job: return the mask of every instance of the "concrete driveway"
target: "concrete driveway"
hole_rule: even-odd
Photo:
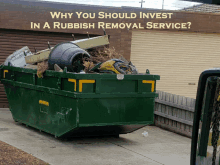
[[[191,139],[164,130],[154,126],[147,126],[130,134],[120,135],[120,138],[108,137],[78,138],[72,138],[68,140],[63,140],[55,139],[54,136],[41,132],[37,130],[15,122],[13,120],[10,111],[7,109],[0,109],[0,140],[18,148],[38,158],[47,162],[52,165],[163,165],[190,165],[190,151]],[[147,137],[141,136],[144,131],[149,132]]]

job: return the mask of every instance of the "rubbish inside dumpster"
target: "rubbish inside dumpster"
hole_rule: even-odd
[[[38,78],[43,78],[43,74],[47,69],[48,71],[48,62],[46,59],[45,61],[39,62],[37,65],[37,74]]]
[[[54,66],[54,70],[59,72],[63,72],[63,71],[56,63]]]
[[[85,38],[79,42],[64,42],[39,52],[31,53],[28,47],[23,48],[17,51],[21,54],[18,63],[14,58],[8,57],[3,65],[0,66],[0,78],[1,82],[4,86],[12,115],[14,120],[25,124],[54,135],[56,137],[71,136],[118,135],[132,132],[149,124],[153,124],[155,99],[158,95],[156,92],[156,80],[160,79],[160,75],[153,75],[148,72],[144,74],[139,74],[133,64],[129,62],[122,56],[112,52],[116,51],[111,48],[95,49],[91,52],[91,46],[87,44],[93,40],[90,37],[88,42]],[[93,46],[103,46],[102,39],[105,46],[107,42],[107,36],[98,38],[99,43],[92,42]],[[110,72],[113,74],[105,74]]]
[[[108,40],[105,36],[100,38],[95,37],[87,39],[72,41],[74,42],[65,42],[58,44],[54,47],[50,46],[48,41],[48,48],[34,53],[32,54],[27,46],[17,51],[7,58],[5,65],[9,62],[14,66],[27,68],[32,69],[37,69],[37,74],[38,78],[43,78],[43,75],[46,70],[54,70],[59,72],[63,71],[66,66],[68,72],[83,73],[83,72],[88,73],[100,73],[123,74],[138,74],[136,67],[130,62],[129,62],[113,48],[104,47],[103,49],[90,49],[94,46],[99,46],[105,44],[109,44]],[[93,42],[97,40],[99,41],[95,44]],[[89,48],[89,50],[81,49],[83,48]],[[88,46],[88,44],[92,44],[92,46]],[[14,57],[16,54],[16,58]],[[78,47],[81,46],[82,48]]]
[[[31,53],[30,49],[26,46],[16,51],[12,54],[8,56],[4,63],[5,66],[9,66],[8,65],[16,67],[24,67],[26,65],[25,58],[26,56],[30,56],[31,54]]]
[[[137,74],[137,70],[133,64],[131,63],[127,64],[123,61],[118,59],[111,59],[113,60],[109,60],[101,64],[99,69],[101,73],[108,73],[125,74]]]
[[[44,60],[48,60],[49,55],[51,51],[53,48],[49,48],[51,49],[46,49],[35,53],[25,57],[25,62],[28,64],[33,64],[44,61]]]
[[[110,48],[104,47],[104,49],[96,49],[90,52],[91,56],[91,58],[87,59],[89,62],[85,61],[84,64],[85,67],[86,65],[85,71],[88,72],[88,71],[91,72],[91,71],[101,73],[123,74],[138,74],[138,72],[135,66],[130,62],[129,62],[120,54],[113,48]]]

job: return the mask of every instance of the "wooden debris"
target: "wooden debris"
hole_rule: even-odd
[[[84,49],[88,49],[97,47],[107,45],[109,44],[108,36],[107,35],[96,37],[86,39],[82,39],[74,41],[71,42],[79,46],[80,48]]]
[[[63,72],[63,71],[56,63],[54,66],[54,70],[59,72]]]
[[[51,53],[52,48],[50,49],[46,49],[38,52],[32,55],[27,56],[26,55],[25,60],[27,64],[32,64],[37,62],[41,62],[48,59],[49,57],[50,51]]]

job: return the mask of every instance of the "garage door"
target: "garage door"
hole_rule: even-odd
[[[34,52],[34,46],[38,51],[40,50],[48,48],[47,42],[50,41],[52,47],[59,43],[65,41],[72,41],[73,39],[71,34],[63,33],[52,33],[40,32],[28,31],[8,30],[0,29],[0,63],[2,64],[8,56],[14,52],[16,50],[21,48],[25,46],[28,46],[31,51]],[[0,84],[0,108],[8,107],[8,103],[4,88],[2,84]],[[78,39],[87,38],[87,35],[77,34],[73,34],[75,35],[75,39]],[[89,35],[92,37],[95,35]]]
[[[197,33],[181,32],[171,32],[149,31],[133,31],[132,36],[131,57],[131,61],[135,64],[139,71],[144,73],[148,68],[151,74],[157,74],[161,76],[161,80],[157,81],[157,89],[162,91],[193,98],[196,98],[197,87],[198,83],[198,79],[200,74],[203,70],[215,67],[220,67],[220,35],[218,34]]]

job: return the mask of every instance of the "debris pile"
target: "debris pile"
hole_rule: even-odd
[[[91,59],[94,64],[98,64],[98,63],[107,61],[108,60],[115,59],[119,59],[123,56],[122,55],[118,53],[115,49],[116,48],[112,48],[104,47],[104,49],[99,49],[97,48],[89,52],[91,56]]]
[[[120,54],[113,48],[105,47],[101,47],[109,44],[108,37],[109,36],[105,35],[104,36],[78,40],[69,42],[64,42],[59,44],[54,47],[50,46],[48,41],[48,49],[43,50],[38,52],[32,53],[27,46],[15,52],[6,59],[4,65],[7,65],[31,69],[37,69],[37,75],[39,78],[43,78],[43,75],[46,70],[54,70],[58,72],[63,72],[63,70],[70,72],[79,73],[100,73],[123,74],[137,74],[138,72],[135,66],[130,62],[129,62]]]
[[[113,48],[104,47],[104,49],[96,49],[90,52],[89,52],[91,56],[88,60],[88,58],[84,59],[85,72],[87,73],[96,72],[103,73],[122,74],[136,74],[138,73],[136,68],[135,67],[132,63],[127,61],[124,57]]]
[[[94,72],[90,70],[96,66],[98,65],[96,64],[100,64],[107,61],[113,59],[117,59],[122,58],[122,55],[121,55],[114,50],[116,49],[112,48],[105,47],[102,49],[98,48],[92,49],[94,50],[89,51],[89,54],[92,56],[89,58],[84,58],[83,60],[83,64],[85,67],[84,71],[87,73],[89,73]],[[100,65],[97,68],[98,70]]]
[[[43,78],[43,74],[47,69],[48,71],[49,66],[48,68],[48,60],[47,60],[37,63],[37,75],[39,78]]]

